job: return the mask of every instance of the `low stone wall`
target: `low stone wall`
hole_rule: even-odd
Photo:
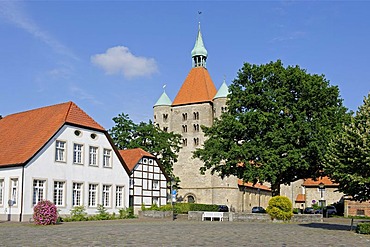
[[[227,212],[225,213],[224,214],[224,221],[247,222],[273,222],[268,214],[250,213],[241,213]],[[305,223],[322,222],[323,220],[322,215],[318,214],[294,214],[290,222],[300,222]],[[188,220],[199,221],[201,221],[203,212],[201,211],[189,211],[188,214]]]
[[[139,218],[157,218],[161,219],[168,218],[172,219],[173,215],[173,212],[171,211],[158,211],[150,210],[146,210],[144,211],[139,211],[138,214]]]

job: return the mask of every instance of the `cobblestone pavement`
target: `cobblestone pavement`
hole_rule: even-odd
[[[266,223],[244,222],[204,222],[181,220],[170,221],[166,220],[144,220],[135,219],[131,220],[100,221],[90,222],[74,222],[64,223],[52,226],[36,226],[30,223],[20,223],[0,222],[0,246],[279,246],[283,247],[298,246],[370,246],[370,236],[357,234],[353,231],[349,231],[350,225],[350,220],[331,220],[330,222],[302,224],[296,223]]]

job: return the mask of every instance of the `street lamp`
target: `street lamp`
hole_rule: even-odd
[[[324,215],[323,204],[324,204],[323,191],[325,187],[324,183],[320,182],[319,186],[320,192],[320,194],[321,198],[320,196],[321,208],[323,217],[324,219]]]

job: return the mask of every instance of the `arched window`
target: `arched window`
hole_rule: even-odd
[[[194,196],[190,195],[186,197],[188,198],[187,199],[188,203],[195,203],[195,199]]]

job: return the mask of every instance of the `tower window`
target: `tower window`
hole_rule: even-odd
[[[183,132],[186,133],[187,131],[187,125],[182,125]]]
[[[163,114],[163,121],[167,121],[168,117],[168,114]]]
[[[183,146],[187,146],[187,139],[186,138],[182,140]]]
[[[194,124],[193,127],[194,125],[194,130],[195,132],[199,132],[199,124]]]
[[[199,112],[193,112],[193,116],[194,120],[199,120]]]
[[[197,146],[199,145],[199,138],[194,138],[194,145]]]
[[[187,119],[187,113],[183,113],[182,115],[183,117],[183,121],[186,121]]]
[[[168,132],[168,127],[163,127],[163,131],[166,132]]]

